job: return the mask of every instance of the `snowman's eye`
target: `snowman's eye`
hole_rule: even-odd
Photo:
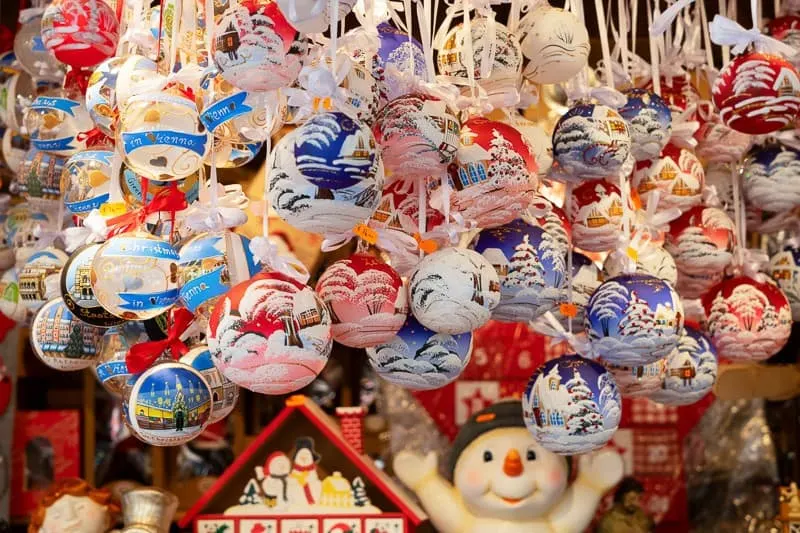
[[[526,459],[529,461],[533,461],[536,459],[536,455],[535,451],[531,450],[528,450],[527,452]]]
[[[493,460],[493,455],[489,450],[485,451],[484,450],[483,457],[484,462],[489,462]]]

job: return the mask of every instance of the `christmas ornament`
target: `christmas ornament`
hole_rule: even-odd
[[[93,105],[97,104],[96,114],[103,117],[98,126],[103,129],[102,123],[109,121],[108,129],[112,134],[115,130],[114,123],[120,111],[124,109],[130,97],[151,91],[153,87],[166,85],[166,80],[158,71],[158,66],[152,59],[139,55],[124,56],[121,64],[108,63],[105,67],[101,64],[95,72],[99,70],[104,73],[99,77],[93,75],[89,80],[89,85],[87,89],[87,108],[91,109]]]
[[[472,336],[470,332],[453,335],[431,331],[420,324],[413,316],[409,315],[406,321],[396,334],[383,343],[367,348],[367,355],[370,363],[380,377],[391,383],[413,390],[428,390],[440,388],[457,379],[469,362],[472,348],[471,342]]]
[[[120,57],[114,56],[100,63],[88,79],[85,97],[85,105],[94,124],[107,136],[113,137],[115,122],[119,112],[116,100],[116,88],[119,72],[122,66],[128,61],[128,57]]]
[[[403,83],[403,78],[411,75],[427,81],[427,70],[422,46],[417,40],[386,22],[381,22],[377,27],[379,47],[376,59],[369,56],[362,51],[355,57],[362,63],[369,67],[373,61],[377,62],[375,66],[381,74],[378,78],[383,80],[383,95],[388,103],[404,94],[403,87],[408,84]]]
[[[449,184],[454,189],[450,194],[450,207],[465,219],[472,220],[482,228],[496,227],[512,221],[532,203],[538,183],[536,162],[527,144],[519,132],[507,124],[474,116],[463,123],[460,135],[460,146],[456,162],[449,169]]]
[[[71,156],[65,163],[61,172],[60,192],[65,206],[70,213],[81,218],[85,217],[94,209],[98,209],[109,200],[109,195],[112,176],[112,159],[114,154],[112,150],[87,150]]]
[[[622,366],[606,364],[606,368],[612,375],[621,395],[625,397],[649,397],[658,392],[661,387],[665,377],[666,361],[669,357],[641,366]]]
[[[419,196],[417,187],[425,187],[425,184],[414,183],[410,184],[403,181],[393,181],[384,187],[379,206],[370,218],[369,226],[378,228],[400,231],[412,236],[419,231]],[[425,209],[426,223],[425,228],[430,231],[434,230],[445,221],[442,213],[434,209]],[[426,188],[426,202],[430,201],[430,191]]]
[[[693,137],[698,141],[695,150],[695,154],[710,166],[706,170],[707,177],[710,172],[711,165],[718,163],[729,163],[740,160],[747,151],[751,143],[750,136],[732,129],[723,123],[718,114],[714,112],[709,102],[699,102],[698,107],[697,118],[701,125]]]
[[[575,245],[585,250],[594,252],[607,251],[616,247],[623,220],[623,208],[621,194],[617,186],[607,181],[598,179],[586,181],[572,190],[571,210],[568,214],[572,225],[573,237]]]
[[[627,123],[616,111],[606,106],[597,104],[579,104],[569,109],[557,122],[552,136],[554,164],[560,172],[582,179],[612,177],[618,175],[631,152],[631,139]]]
[[[800,17],[796,14],[787,14],[782,16],[777,16],[768,22],[766,29],[768,35],[795,49],[800,48]],[[798,62],[798,58],[796,54],[788,58],[796,67]]]
[[[215,305],[209,320],[207,339],[209,350],[216,366],[229,380],[246,389],[263,394],[286,394],[301,389],[313,381],[326,364],[331,348],[331,318],[327,308],[311,289],[280,273],[271,272],[257,274],[249,280],[234,286]]]
[[[637,274],[625,274],[605,281],[592,296],[586,308],[585,327],[588,333],[593,352],[612,364],[628,366],[641,366],[665,357],[677,346],[684,319],[682,304],[675,290],[662,280],[649,275]]]
[[[60,61],[74,68],[82,68],[91,67],[114,55],[119,37],[119,23],[115,12],[107,3],[97,0],[55,0],[45,9],[41,23],[41,33],[43,44]]]
[[[244,144],[261,142],[265,140],[268,132],[272,129],[272,124],[277,118],[277,98],[266,92],[248,92],[240,90],[216,72],[203,79],[202,88],[209,93],[213,89],[213,100],[206,102],[199,118],[207,130],[213,134],[215,138],[229,143]]]
[[[148,444],[156,446],[174,446],[184,444],[199,436],[206,428],[212,416],[213,405],[211,397],[211,389],[199,371],[185,364],[170,362],[165,362],[152,367],[136,377],[129,395],[123,402],[123,411],[128,425],[136,437]]]
[[[98,303],[111,314],[127,320],[143,320],[156,317],[171,307],[178,300],[178,254],[169,243],[142,231],[135,231],[115,236],[102,245],[96,252],[91,265],[91,288]]]
[[[717,376],[717,352],[710,339],[698,329],[686,326],[681,336],[678,347],[672,354],[665,359],[665,370],[660,390],[649,396],[653,400],[664,405],[689,405],[698,401],[711,391]]]
[[[719,356],[737,362],[756,362],[764,360],[778,352],[786,343],[791,332],[792,314],[788,300],[781,290],[770,281],[761,281],[744,276],[725,279],[702,296],[702,303],[708,317],[707,330]]]
[[[722,273],[732,261],[735,242],[735,225],[723,210],[711,207],[695,206],[687,211],[679,218],[670,223],[670,229],[666,237],[665,248],[673,257],[680,273],[685,273],[697,276]]]
[[[656,159],[639,161],[635,164],[631,184],[645,204],[654,191],[658,191],[659,196],[658,210],[665,210],[675,207],[685,210],[701,203],[704,188],[705,174],[701,162],[690,149],[681,147],[669,142],[663,149]]]
[[[122,191],[125,202],[133,208],[139,208],[144,206],[142,185],[144,180],[147,186],[146,197],[146,203],[150,203],[154,197],[164,193],[164,191],[172,187],[184,195],[188,204],[191,204],[197,201],[199,197],[199,175],[196,173],[177,181],[166,181],[146,180],[139,176],[132,170],[123,166],[122,171],[120,173],[120,187]]]
[[[11,129],[6,129],[2,136],[2,156],[10,170],[14,173],[18,173],[21,164],[30,149],[30,140],[27,135],[23,135]]]
[[[287,21],[274,0],[244,0],[227,6],[215,22],[216,32],[212,45],[213,59],[222,76],[233,85],[245,91],[268,91],[290,86],[296,80],[302,66],[301,62],[306,53],[306,40]]]
[[[49,300],[59,295],[58,285],[61,271],[69,257],[63,252],[53,247],[48,247],[42,250],[34,252],[25,259],[23,265],[18,271],[20,299],[31,312],[39,309]],[[20,260],[19,253],[16,260]]]
[[[129,389],[132,375],[128,370],[126,362],[127,353],[133,345],[149,340],[143,323],[138,321],[129,321],[120,325],[106,329],[99,342],[94,370],[96,378],[106,391],[117,397],[124,397]]]
[[[674,287],[678,282],[678,272],[673,256],[662,247],[648,242],[635,248],[635,259],[636,273],[645,274],[661,279]],[[627,260],[617,254],[612,253],[608,255],[603,265],[603,273],[606,279],[612,278],[625,273]]]
[[[521,42],[521,50],[528,62],[523,71],[523,77],[535,83],[550,84],[566,82],[583,70],[587,65],[590,48],[588,31],[575,14],[546,4],[531,11],[520,24],[527,30]]]
[[[800,320],[800,276],[796,275],[800,266],[800,249],[793,241],[788,241],[781,251],[774,255],[770,261],[770,275],[787,298],[790,304],[793,320]]]
[[[331,22],[331,12],[329,3],[319,0],[276,0],[278,5],[292,27],[303,33],[322,33],[329,30]],[[356,0],[342,0],[336,3],[338,20],[343,21],[356,4]]]
[[[621,398],[613,377],[601,364],[581,358],[577,355],[565,355],[544,363],[531,377],[522,398],[524,422],[538,443],[553,453],[569,455],[589,452],[603,447],[611,438],[619,425],[621,414]]]
[[[665,76],[660,76],[661,98],[669,107],[672,113],[679,113],[684,111],[692,105],[699,104],[700,100],[700,96],[698,91],[692,83],[691,77],[687,75],[673,76]],[[651,79],[642,87],[648,91],[654,91],[654,86]]]
[[[389,180],[422,180],[430,176],[440,175],[455,158],[459,145],[460,124],[455,115],[442,100],[419,93],[413,93],[401,96],[391,101],[378,111],[373,126],[374,137],[381,148],[381,155]]]
[[[577,252],[572,252],[572,287],[571,294],[566,287],[560,292],[559,299],[550,311],[553,316],[565,331],[570,331],[570,321],[574,330],[581,328],[585,318],[585,309],[591,296],[603,281],[602,273],[590,258]],[[562,335],[562,332],[555,330],[546,317],[540,317],[529,325],[535,330],[543,335],[554,336]],[[570,304],[565,306],[561,304]]]
[[[638,87],[624,91],[627,101],[623,107],[619,108],[619,113],[627,122],[631,137],[631,153],[636,161],[645,161],[657,158],[661,151],[668,143],[672,129],[671,125],[672,121],[671,111],[658,94]]]
[[[210,388],[213,405],[211,416],[208,423],[212,424],[226,418],[235,407],[238,400],[239,392],[238,386],[230,381],[215,367],[207,346],[200,345],[193,348],[186,354],[180,358],[180,362],[192,368],[200,373]]]
[[[24,198],[31,200],[58,200],[60,196],[60,180],[66,162],[65,158],[31,148],[20,166],[15,183],[17,192]]]
[[[545,176],[553,163],[552,152],[552,145],[551,138],[539,124],[529,120],[522,115],[517,113],[511,113],[503,117],[500,121],[509,125],[516,129],[520,133],[527,144],[530,151],[538,167],[538,176]]]
[[[763,135],[779,130],[795,121],[800,105],[800,80],[797,72],[792,64],[780,56],[751,51],[737,56],[723,68],[712,85],[712,96],[714,104],[723,122],[734,130],[751,135]]]
[[[64,302],[77,318],[90,325],[101,327],[108,327],[120,324],[125,320],[110,313],[100,306],[94,295],[91,282],[92,264],[94,258],[101,245],[97,244],[88,244],[74,251],[69,258],[61,272],[60,279],[60,291]]]
[[[25,323],[29,317],[29,313],[20,296],[18,277],[16,269],[12,268],[5,271],[0,278],[0,313],[17,322]]]
[[[24,69],[37,81],[54,82],[60,84],[64,76],[63,66],[44,45],[41,33],[42,25],[42,17],[41,12],[25,20],[20,20],[21,24],[16,33],[14,40],[14,53],[20,65]]]
[[[488,322],[492,311],[500,302],[500,286],[497,274],[489,261],[475,251],[456,248],[445,248],[425,257],[417,266],[409,282],[409,294],[410,308],[416,319],[425,327],[439,333],[459,334],[473,330]]]
[[[331,314],[333,339],[343,345],[358,348],[366,348],[387,342],[392,339],[405,322],[408,311],[406,290],[400,277],[392,267],[366,253],[356,253],[348,258],[332,263],[321,275],[315,289]]]
[[[37,92],[37,86],[31,76],[27,72],[4,66],[0,71],[0,94],[5,94],[4,98],[0,98],[0,121],[8,127],[15,131],[19,131],[24,125],[24,119],[27,103],[35,99]]]
[[[683,298],[692,299],[696,299],[701,297],[710,289],[722,281],[725,275],[725,271],[701,274],[692,274],[679,270],[677,283],[675,287],[678,292]]]
[[[800,167],[800,151],[773,142],[765,145],[756,146],[751,149],[743,162],[742,183],[747,204],[759,209],[769,212],[781,212],[790,210],[800,205],[800,185],[795,178]]]
[[[34,100],[25,116],[25,126],[30,138],[33,148],[56,155],[70,156],[86,148],[86,142],[81,133],[92,129],[93,123],[86,109],[81,102],[68,98],[57,96],[39,96]]]
[[[103,330],[86,324],[75,317],[63,300],[59,297],[51,300],[44,304],[36,314],[32,322],[30,342],[34,352],[41,361],[51,368],[64,371],[70,371],[79,370],[90,367],[94,364],[97,352],[97,345],[102,335]]]

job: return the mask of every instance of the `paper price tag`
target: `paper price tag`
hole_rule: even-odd
[[[125,214],[127,210],[126,204],[123,202],[108,202],[101,205],[99,211],[101,216],[108,218],[119,216]]]
[[[561,303],[559,306],[559,310],[562,315],[566,317],[574,318],[577,316],[578,310],[577,306],[574,304],[566,302],[568,303]]]
[[[371,245],[375,245],[378,239],[378,235],[377,231],[371,228],[365,224],[359,224],[352,230],[355,235]]]

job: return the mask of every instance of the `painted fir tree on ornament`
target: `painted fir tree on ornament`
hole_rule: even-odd
[[[800,206],[800,181],[796,178],[800,172],[800,151],[782,145],[776,142],[772,142],[765,145],[755,146],[749,151],[743,164],[742,183],[747,204],[764,211],[777,213],[790,210]]]
[[[631,152],[636,161],[647,161],[657,158],[661,151],[667,144],[670,138],[672,129],[671,125],[672,121],[671,111],[664,101],[656,93],[640,88],[627,89],[624,94],[627,98],[625,105],[618,110],[620,115],[627,121],[631,137]]]

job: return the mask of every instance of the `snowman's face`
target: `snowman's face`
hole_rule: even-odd
[[[277,476],[283,476],[288,475],[291,470],[291,464],[289,458],[286,456],[278,456],[272,460],[269,467],[270,473]]]
[[[468,445],[457,462],[454,475],[454,483],[471,513],[476,516],[518,521],[540,517],[547,513],[564,493],[567,483],[567,466],[564,458],[546,450],[535,441],[531,433],[524,428],[503,428],[490,431],[480,436]]]

